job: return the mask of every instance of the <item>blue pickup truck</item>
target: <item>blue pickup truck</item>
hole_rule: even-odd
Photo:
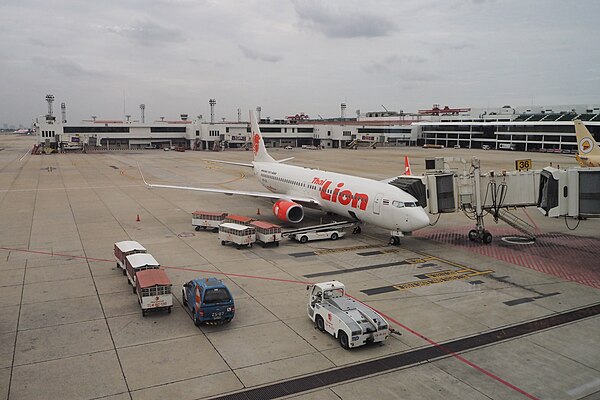
[[[229,322],[233,319],[235,312],[235,307],[233,297],[225,284],[217,278],[212,277],[210,278],[198,278],[190,281],[183,284],[182,291],[183,304],[191,311],[194,323],[197,327],[203,323],[224,323]]]

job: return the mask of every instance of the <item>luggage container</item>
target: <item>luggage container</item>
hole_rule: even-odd
[[[229,213],[200,211],[196,211],[192,213],[192,226],[194,226],[196,231],[209,228],[213,230],[214,233],[218,232],[220,223],[223,223],[225,219]]]
[[[250,223],[250,226],[255,228],[256,232],[256,240],[262,242],[264,247],[270,243],[275,243],[276,246],[279,246],[279,243],[282,239],[282,228],[278,225],[262,221],[254,221]]]
[[[140,244],[136,241],[122,241],[114,244],[114,253],[117,265],[122,271],[123,275],[127,275],[126,274],[125,258],[129,255],[141,253],[146,253],[146,249]]]
[[[136,276],[137,272],[149,269],[159,269],[160,265],[151,254],[146,253],[142,254],[136,254],[130,255],[126,257],[126,266],[128,282],[132,285],[133,289],[133,293],[136,293]]]
[[[232,223],[222,223],[219,227],[219,237],[222,245],[226,245],[228,243],[235,243],[238,249],[242,246],[252,247],[252,245],[256,240],[256,231],[254,227]]]
[[[136,284],[138,300],[142,310],[142,315],[145,317],[148,311],[157,310],[166,310],[170,314],[173,303],[172,296],[172,284],[164,270],[160,269],[145,269],[147,270],[138,271],[136,275]]]
[[[255,221],[255,219],[249,217],[237,215],[230,214],[224,219],[223,223],[231,223],[249,226],[251,222]]]

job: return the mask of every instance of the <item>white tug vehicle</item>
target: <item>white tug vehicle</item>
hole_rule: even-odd
[[[327,332],[337,338],[341,346],[346,349],[357,347],[370,343],[382,342],[388,338],[391,332],[387,321],[379,314],[365,305],[345,295],[345,287],[343,283],[336,281],[330,281],[306,286],[310,292],[307,309],[308,315],[320,331]]]

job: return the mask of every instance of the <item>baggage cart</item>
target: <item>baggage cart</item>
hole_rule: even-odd
[[[216,233],[219,229],[219,225],[224,222],[225,217],[227,217],[228,213],[218,212],[196,211],[192,213],[192,226],[194,226],[196,231],[198,231],[201,229],[212,229],[212,231]]]
[[[227,223],[231,223],[249,226],[251,222],[255,221],[255,219],[249,217],[231,214],[229,214],[224,220],[223,222]]]
[[[145,269],[147,270],[138,271],[136,275],[136,284],[138,300],[142,310],[142,315],[145,317],[148,311],[159,310],[166,310],[170,314],[173,303],[172,296],[172,284],[164,270],[160,269]]]
[[[222,223],[219,227],[219,237],[222,245],[226,245],[228,243],[235,243],[238,249],[242,246],[252,247],[252,245],[256,240],[256,231],[254,227],[232,223]]]
[[[136,241],[122,241],[114,244],[114,253],[116,261],[117,267],[121,269],[124,276],[126,273],[125,258],[129,255],[141,253],[146,253],[146,249],[140,244]]]
[[[281,226],[262,221],[254,221],[249,224],[256,229],[256,240],[262,242],[264,248],[268,243],[273,243],[277,246],[279,246],[279,243],[282,239],[282,230]]]
[[[136,276],[137,272],[149,269],[159,269],[160,265],[151,254],[147,253],[142,254],[136,254],[130,255],[126,257],[126,269],[128,281],[133,287],[133,293],[136,293]]]

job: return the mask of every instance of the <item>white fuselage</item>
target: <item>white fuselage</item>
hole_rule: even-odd
[[[429,225],[430,219],[414,197],[402,190],[387,183],[359,177],[314,169],[271,162],[254,162],[254,172],[262,185],[272,192],[284,194],[291,197],[295,196],[314,199],[324,211],[330,212],[350,218],[356,218],[361,221],[394,231],[403,232],[411,232]]]

